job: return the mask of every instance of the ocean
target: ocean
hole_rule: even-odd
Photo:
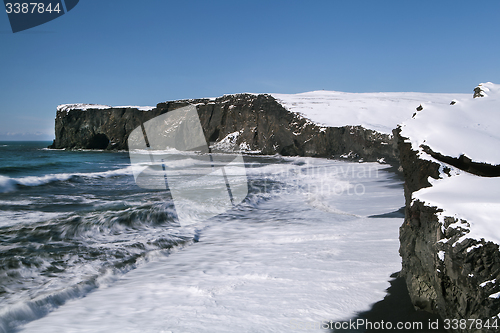
[[[51,150],[46,148],[51,142],[0,142],[0,332],[299,332],[322,331],[326,322],[349,320],[385,297],[391,274],[400,270],[398,231],[403,219],[398,211],[404,205],[403,182],[385,165],[374,163],[357,163],[318,158],[247,155],[243,157],[248,186],[248,196],[227,211],[204,221],[186,225],[179,223],[174,202],[168,190],[141,189],[135,182],[128,152]],[[193,155],[171,152],[184,168],[189,168]]]

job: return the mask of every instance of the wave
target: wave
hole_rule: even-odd
[[[177,251],[198,241],[200,230],[191,228],[181,228],[175,220],[173,203],[162,203],[148,204],[119,211],[92,212],[81,216],[75,214],[25,226],[12,226],[2,230],[2,240],[7,255],[0,259],[0,324],[0,333],[17,331],[17,325],[41,318],[64,304],[67,300],[82,297],[103,285],[108,285],[127,272],[159,256],[169,255],[172,251]]]
[[[79,281],[54,290],[48,291],[31,299],[25,298],[0,309],[0,333],[11,333],[18,332],[20,325],[39,319],[47,315],[71,300],[84,297],[99,288],[109,286],[125,274],[141,265],[154,260],[157,257],[169,256],[172,252],[176,252],[196,242],[196,238],[180,243],[174,244],[166,249],[160,249],[138,256],[118,267],[111,267],[103,268],[96,273],[85,277]]]
[[[127,166],[129,167],[119,169],[90,173],[68,173],[50,174],[42,176],[30,176],[15,178],[4,176],[0,176],[0,193],[5,193],[15,191],[20,186],[32,187],[44,185],[55,182],[62,182],[77,178],[91,179],[108,178],[127,175],[132,175],[132,166]]]
[[[65,148],[57,148],[59,149],[44,147],[46,148],[40,148],[40,150],[55,151],[64,151],[67,149]]]

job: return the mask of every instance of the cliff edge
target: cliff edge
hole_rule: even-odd
[[[288,110],[272,96],[267,94],[239,94],[223,96],[213,99],[204,99],[182,100],[160,103],[155,108],[143,109],[136,107],[112,107],[86,104],[64,105],[58,107],[55,123],[56,138],[50,148],[61,149],[112,149],[123,150],[127,149],[127,140],[131,131],[145,122],[161,114],[190,104],[196,106],[206,139],[214,151],[233,152],[241,152],[270,155],[277,154],[288,156],[341,157],[369,161],[384,160],[391,163],[397,163],[398,159],[397,146],[392,135],[354,125],[348,126],[326,126],[314,122],[299,113]]]
[[[500,324],[500,280],[500,228],[497,221],[500,213],[500,152],[497,148],[500,143],[500,116],[498,112],[500,105],[500,86],[486,82],[476,87],[473,97],[453,100],[448,106],[423,105],[410,120],[405,121],[394,133],[398,141],[400,160],[404,175],[406,207],[405,220],[400,229],[400,253],[403,265],[401,275],[405,278],[413,304],[418,308],[437,313],[448,320],[450,332],[497,332]]]

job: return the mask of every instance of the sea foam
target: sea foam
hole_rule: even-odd
[[[30,176],[15,178],[0,176],[0,193],[4,193],[11,192],[18,189],[18,186],[24,186],[31,187],[44,185],[55,182],[62,182],[77,178],[91,179],[108,178],[119,176],[128,175],[132,173],[132,168],[129,166],[124,168],[100,172],[88,173],[67,173],[49,174],[42,176]]]

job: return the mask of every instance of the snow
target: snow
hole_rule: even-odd
[[[235,148],[237,139],[242,132],[243,131],[236,131],[227,135],[222,139],[220,141],[213,144],[212,148],[219,150],[227,151],[231,151]]]
[[[231,152],[237,152],[251,154],[257,154],[261,152],[261,150],[252,150],[250,146],[247,142],[241,142],[237,148],[237,141],[239,137],[243,130],[239,130],[241,131],[236,131],[227,135],[219,141],[212,144],[211,148],[218,151]]]
[[[415,118],[403,122],[401,135],[410,139],[413,150],[418,150],[422,144],[429,146],[432,150],[446,156],[457,157],[464,154],[476,162],[483,162],[496,165],[500,163],[500,149],[494,148],[500,146],[500,86],[489,82],[480,85],[485,91],[485,97],[474,98],[469,94],[461,98],[456,98],[456,104],[452,105],[423,103],[424,109],[416,114]]]
[[[492,279],[494,280],[489,280],[484,282],[479,285],[480,287],[484,287],[488,284],[490,283],[494,284],[496,283],[496,279]]]
[[[489,297],[489,298],[493,298],[496,299],[500,298],[500,292],[496,292],[498,293],[491,294]]]
[[[156,108],[156,106],[116,106],[112,108],[131,108],[138,109],[140,111],[150,111]]]
[[[80,110],[97,109],[107,109],[111,108],[111,106],[105,105],[95,104],[75,103],[73,104],[62,104],[57,107],[57,111],[64,111],[68,112],[68,111],[76,109]]]
[[[468,253],[477,248],[479,248],[483,246],[483,244],[476,244],[478,245],[469,246],[471,247],[467,248],[467,251]]]
[[[498,216],[500,216],[500,178],[493,178],[481,177],[463,172],[459,174],[432,182],[432,187],[425,188],[413,193],[413,198],[424,202],[430,206],[437,206],[445,211],[438,214],[442,217],[449,216],[465,220],[470,224],[469,231],[464,238],[484,239],[500,245],[500,229],[498,226]],[[463,228],[467,228],[465,224],[459,223],[456,226]]]
[[[298,94],[270,94],[288,110],[297,113],[319,125],[335,127],[350,125],[355,126],[360,125],[366,128],[389,134],[402,122],[412,117],[418,106],[422,104],[426,108],[431,105],[440,106],[449,105],[452,100],[460,97],[464,98],[472,94],[421,93],[411,92],[352,93],[332,91],[314,91]]]
[[[121,108],[133,108],[137,109],[141,111],[149,111],[155,108],[156,107],[150,106],[112,106],[96,104],[75,103],[73,104],[62,104],[57,107],[57,111],[63,111],[68,112],[72,110],[80,110],[85,111],[91,109],[100,109]]]

